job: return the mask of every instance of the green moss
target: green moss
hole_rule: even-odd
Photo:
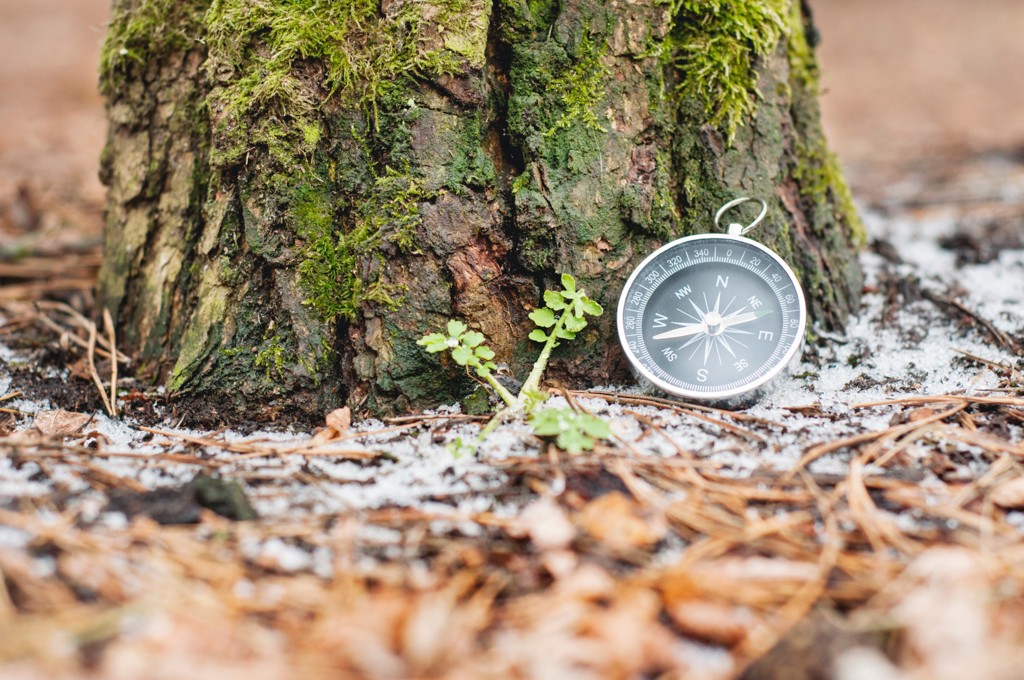
[[[109,96],[132,68],[144,69],[155,61],[157,57],[202,46],[203,28],[201,20],[212,0],[119,0],[114,3],[112,16],[100,58],[100,80],[102,93]]]
[[[381,281],[379,276],[360,271],[360,264],[368,257],[379,258],[380,269],[385,263],[380,248],[387,241],[406,253],[414,248],[414,232],[420,221],[420,204],[433,197],[425,191],[421,180],[406,169],[401,173],[388,166],[360,202],[354,226],[350,230],[339,232],[335,225],[333,202],[325,190],[304,185],[293,195],[291,219],[296,232],[304,242],[302,248],[303,260],[299,266],[300,282],[308,296],[305,303],[314,308],[325,322],[332,322],[341,317],[354,320],[365,302],[371,301],[392,309],[398,308],[400,290]]]
[[[472,32],[479,22],[479,13],[472,13],[470,0],[448,0],[436,3],[437,13],[428,21],[444,28],[452,40],[445,42],[445,49],[422,49],[417,37],[427,29],[422,3],[395,3],[385,17],[380,15],[379,0],[347,0],[325,3],[320,0],[290,0],[286,2],[255,2],[251,0],[218,0],[206,15],[211,54],[216,56],[211,68],[224,67],[235,72],[226,85],[213,94],[211,104],[229,115],[221,123],[221,131],[246,138],[250,144],[264,144],[272,155],[287,165],[297,156],[286,153],[297,149],[311,151],[322,138],[320,108],[326,96],[340,95],[364,108],[372,118],[379,131],[381,103],[404,95],[417,78],[457,72],[464,61],[482,65],[482,45]],[[323,74],[313,77],[301,64],[323,64]]]
[[[467,188],[480,189],[494,185],[496,178],[493,163],[484,150],[484,136],[486,127],[481,113],[460,121],[458,144],[453,148],[447,150],[452,156],[445,185],[446,189],[463,195]]]
[[[294,357],[288,355],[282,342],[283,338],[280,334],[275,334],[265,341],[263,345],[257,350],[254,361],[255,367],[263,369],[267,380],[279,379],[283,377],[287,366],[295,363]]]
[[[511,92],[508,103],[508,132],[517,144],[532,158],[544,159],[551,168],[563,168],[574,162],[574,171],[589,172],[594,168],[590,162],[599,152],[604,132],[598,118],[599,106],[607,95],[606,83],[609,73],[602,60],[607,48],[603,38],[595,38],[588,28],[584,28],[580,39],[573,44],[562,45],[552,40],[522,43],[515,46],[510,72]]]
[[[867,240],[866,231],[854,204],[852,194],[846,181],[837,157],[828,150],[819,132],[820,143],[808,145],[798,142],[796,147],[797,151],[797,162],[793,174],[800,188],[801,195],[813,206],[831,205],[834,201],[836,218],[846,223],[849,227],[856,246],[863,247]]]
[[[307,295],[306,301],[324,322],[356,317],[366,301],[397,307],[399,291],[380,280],[381,248],[387,242],[404,251],[413,250],[413,233],[419,222],[419,204],[435,195],[425,190],[421,176],[410,173],[411,126],[418,114],[412,95],[418,79],[453,73],[468,65],[482,68],[487,23],[484,4],[470,0],[440,0],[434,3],[396,3],[382,17],[378,0],[255,2],[251,0],[218,0],[206,15],[211,57],[206,68],[223,83],[210,94],[209,105],[216,121],[214,167],[249,164],[253,149],[259,152],[281,178],[273,182],[255,182],[254,191],[281,195],[285,224],[298,240],[300,282]],[[480,123],[475,130],[468,128],[448,181],[452,188],[493,182],[493,170],[484,163]],[[442,41],[424,45],[433,26],[444,27]],[[335,151],[349,159],[350,166],[340,169],[330,160]],[[324,104],[329,98],[339,99],[338,114],[326,114]],[[267,239],[247,233],[247,240],[256,243]],[[351,164],[353,148],[363,162]]]
[[[321,340],[319,346],[315,344],[305,353],[299,351],[299,341],[293,328],[276,328],[272,322],[262,342],[250,351],[245,350],[237,353],[224,352],[225,356],[245,357],[247,355],[252,357],[252,366],[261,370],[267,382],[272,385],[281,385],[287,381],[290,372],[294,372],[297,367],[313,378],[314,384],[318,384],[320,376],[333,355],[333,351],[325,338]]]
[[[204,386],[243,394],[304,388],[323,374],[334,374],[331,355],[338,318],[355,319],[365,307],[397,308],[404,290],[389,281],[387,258],[414,251],[421,205],[444,191],[479,190],[494,184],[494,169],[482,147],[488,123],[482,117],[452,131],[460,139],[454,161],[449,163],[446,148],[437,176],[427,177],[412,132],[423,111],[415,105],[422,82],[444,74],[475,75],[484,67],[491,3],[483,0],[432,0],[392,3],[385,9],[378,0],[114,0],[113,20],[102,58],[103,86],[112,103],[132,101],[135,84],[161,77],[185,51],[203,52],[203,69],[189,81],[195,92],[194,136],[210,142],[196,151],[201,170],[194,199],[207,219],[201,249],[209,258],[181,277],[189,295],[199,299],[173,343],[178,356],[169,385],[176,390]],[[157,178],[165,170],[154,163],[147,174]],[[153,185],[145,196],[156,199],[161,187]],[[294,304],[304,299],[309,311]],[[186,231],[182,239],[200,239]]]
[[[605,95],[604,81],[609,71],[602,61],[606,51],[606,45],[593,40],[587,26],[576,48],[576,57],[572,64],[565,72],[551,80],[547,86],[547,92],[555,97],[561,105],[562,113],[550,128],[545,132],[545,136],[552,136],[556,131],[580,124],[593,130],[604,132],[605,130],[598,121],[595,110]]]
[[[818,90],[819,76],[818,64],[807,38],[808,27],[805,23],[800,1],[795,1],[791,3],[787,48],[787,56],[791,71],[791,79],[796,79],[807,91],[817,94]]]
[[[775,50],[781,37],[788,33],[790,12],[795,0],[671,0],[671,27],[664,56],[672,62],[682,76],[677,93],[685,98],[690,96],[702,103],[709,123],[724,128],[729,139],[733,138],[738,127],[753,114],[756,104],[758,75],[756,65],[758,59],[765,57]]]

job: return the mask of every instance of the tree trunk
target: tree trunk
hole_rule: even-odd
[[[551,363],[554,377],[581,385],[628,380],[614,330],[614,304],[630,269],[661,242],[709,230],[715,208],[739,194],[769,200],[769,221],[755,234],[792,264],[804,283],[814,320],[821,328],[838,328],[856,302],[861,282],[855,252],[862,235],[838,167],[824,144],[816,99],[815,33],[806,7],[793,0],[417,0],[114,0],[114,16],[103,55],[102,82],[111,122],[102,175],[110,190],[101,294],[145,374],[211,409],[272,417],[280,411],[318,413],[342,403],[388,411],[455,401],[473,386],[456,368],[421,350],[415,340],[455,316],[484,332],[501,359],[521,376],[535,354],[527,314],[561,272],[569,272],[609,311]]]

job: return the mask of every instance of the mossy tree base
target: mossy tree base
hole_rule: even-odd
[[[792,263],[803,281],[817,324],[837,328],[855,303],[861,282],[855,254],[860,236],[855,213],[820,128],[809,16],[794,0],[745,0],[733,3],[571,0],[342,0],[326,3],[309,0],[117,0],[101,74],[111,125],[102,171],[110,189],[101,293],[146,374],[182,394],[253,415],[271,416],[281,409],[317,414],[342,403],[390,411],[457,400],[473,384],[416,345],[417,338],[456,316],[485,333],[499,357],[520,375],[533,359],[527,315],[560,272],[569,272],[610,311],[631,268],[656,246],[673,237],[710,230],[715,208],[740,194],[768,199],[770,219],[757,236]],[[578,385],[626,380],[611,312],[591,325],[566,356],[552,361],[554,376]]]

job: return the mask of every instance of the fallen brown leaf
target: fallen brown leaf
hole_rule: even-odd
[[[92,420],[93,416],[86,414],[59,409],[55,410],[40,412],[36,417],[33,427],[44,435],[53,436],[74,434],[78,432],[88,423]]]
[[[315,434],[311,440],[310,444],[314,447],[331,441],[336,439],[349,430],[351,423],[351,413],[350,408],[346,406],[335,410],[328,414],[325,419],[326,427]]]
[[[667,525],[662,517],[647,510],[621,492],[615,491],[603,495],[587,504],[580,512],[578,520],[582,528],[591,536],[614,551],[651,547],[666,535]]]
[[[346,432],[351,427],[351,409],[346,406],[335,410],[328,414],[326,418],[326,424],[328,428],[332,428],[339,434]]]

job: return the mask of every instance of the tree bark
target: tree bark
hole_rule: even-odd
[[[552,361],[552,375],[574,385],[628,380],[613,326],[616,298],[632,267],[658,245],[678,236],[710,231],[715,208],[740,194],[762,197],[770,203],[769,219],[756,235],[791,263],[804,283],[814,321],[821,328],[837,329],[855,304],[862,283],[855,252],[862,234],[840,173],[823,140],[816,99],[815,33],[806,8],[791,0],[738,0],[728,3],[640,0],[116,0],[103,58],[101,79],[111,126],[101,172],[110,192],[100,293],[145,375],[213,413],[239,411],[259,418],[294,412],[316,414],[343,403],[385,412],[452,402],[473,388],[466,376],[416,345],[417,338],[456,316],[482,332],[515,374],[524,375],[535,353],[527,315],[560,272],[570,272],[608,312]]]

